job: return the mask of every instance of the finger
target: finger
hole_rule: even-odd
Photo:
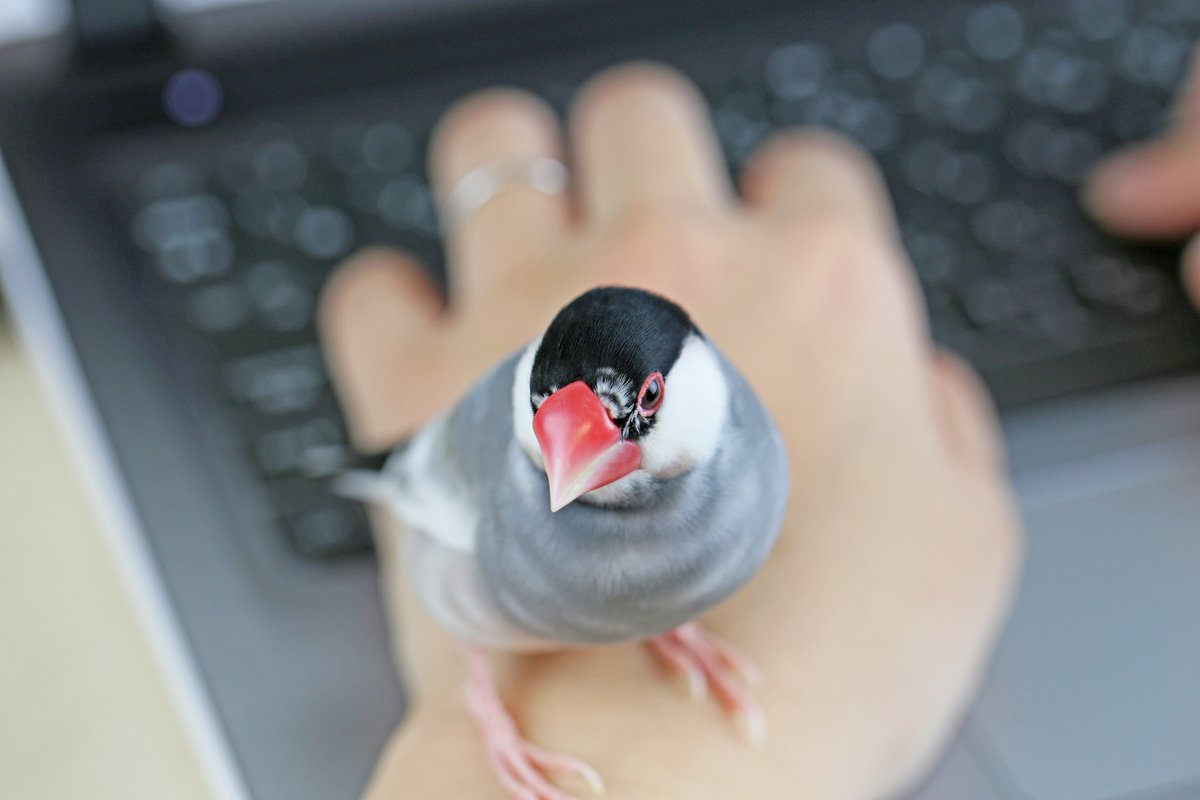
[[[833,134],[811,131],[782,134],[766,142],[751,159],[741,178],[742,194],[748,206],[763,214],[789,220],[814,217],[839,218],[872,231],[895,232],[895,222],[885,185],[875,163],[854,144]]]
[[[1194,304],[1200,307],[1200,236],[1194,236],[1189,242],[1184,252],[1182,262],[1182,279],[1185,287]]]
[[[409,257],[395,251],[376,249],[361,252],[340,266],[327,283],[321,298],[319,324],[328,364],[356,446],[369,452],[391,446],[435,411],[429,395],[406,386],[416,374],[424,385],[438,383],[439,366],[436,355],[442,335],[442,299],[423,268]]]
[[[1093,172],[1085,189],[1084,203],[1095,218],[1104,225],[1123,235],[1152,238],[1177,238],[1189,234],[1200,226],[1200,132],[1180,131],[1156,142],[1126,150],[1111,157]]]
[[[609,69],[588,82],[581,91],[570,118],[581,204],[589,221],[602,226],[648,208],[676,210],[717,209],[731,200],[731,189],[703,99],[685,77],[665,67],[651,64],[631,64]]]
[[[1200,50],[1193,59],[1189,77],[1176,100],[1170,132],[1152,142],[1129,148],[1106,159],[1093,172],[1084,188],[1083,203],[1097,220],[1114,231],[1125,235],[1152,238],[1178,238],[1189,234],[1200,226],[1200,133]]]
[[[453,270],[450,279],[453,295],[482,295],[513,273],[543,257],[566,233],[568,211],[565,193],[548,194],[526,183],[514,182],[498,191],[480,207],[472,210],[456,221],[443,218],[443,226],[449,225],[445,238]],[[431,140],[430,169],[436,194],[442,203],[463,178],[488,165],[513,164],[539,158],[561,160],[560,129],[553,111],[537,97],[522,91],[503,89],[482,92],[464,99],[450,109],[436,127]]]
[[[984,385],[972,368],[956,355],[940,349],[934,353],[930,366],[934,400],[934,409],[951,450],[969,462],[990,469],[1003,469],[1004,457],[1000,431],[994,406]]]
[[[779,232],[789,252],[806,255],[795,263],[805,263],[805,271],[824,275],[842,287],[843,300],[852,298],[861,315],[868,307],[872,328],[884,334],[889,347],[900,341],[891,336],[903,333],[907,358],[895,361],[919,386],[925,358],[926,321],[917,277],[900,247],[886,186],[873,159],[850,141],[831,133],[816,131],[794,131],[771,138],[752,156],[741,176],[741,190],[749,212]]]

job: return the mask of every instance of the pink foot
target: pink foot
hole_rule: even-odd
[[[502,787],[515,800],[578,800],[551,784],[542,773],[549,773],[581,779],[596,796],[604,793],[604,784],[598,773],[590,766],[579,759],[546,751],[524,740],[500,699],[487,655],[480,648],[468,647],[467,654],[470,677],[464,689],[468,710],[482,736],[489,764]]]
[[[756,665],[747,658],[696,623],[687,623],[665,634],[646,640],[649,650],[668,668],[682,675],[686,679],[689,695],[694,699],[702,699],[711,691],[723,708],[733,715],[740,733],[755,745],[765,740],[765,717],[760,707],[745,688],[761,685],[761,675]]]

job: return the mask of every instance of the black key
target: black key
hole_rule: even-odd
[[[307,468],[320,470],[322,466],[344,463],[344,454],[349,450],[340,420],[329,416],[317,416],[288,426],[271,429],[259,434],[254,432],[255,453],[260,470],[265,475],[273,477],[300,473]]]
[[[1113,306],[1120,304],[1122,298],[1131,293],[1136,292],[1141,281],[1138,270],[1127,262],[1115,256],[1101,255],[1082,259],[1071,268],[1071,276],[1076,290],[1081,298],[1094,305]]]
[[[307,557],[321,559],[337,558],[369,551],[372,545],[367,519],[362,506],[348,501],[333,499],[307,510],[289,515],[283,520],[289,540],[298,553]]]
[[[241,286],[231,281],[225,281],[195,289],[189,295],[186,301],[185,311],[187,318],[195,328],[206,334],[223,334],[238,329],[250,318],[250,310]]]
[[[327,481],[293,478],[269,482],[268,489],[279,521],[289,543],[301,555],[312,558],[335,558],[367,551],[371,548],[371,538],[366,515],[361,504],[332,495]]]
[[[227,390],[232,399],[250,404],[261,413],[270,416],[300,412],[315,406],[327,382],[320,353],[316,345],[304,345],[279,351],[247,357],[232,363],[225,368]]]
[[[987,249],[1004,253],[1011,253],[1018,250],[1038,228],[1039,222],[1036,210],[1027,202],[1017,199],[1000,199],[988,203],[972,214],[971,220],[976,239]]]
[[[247,270],[244,285],[244,291],[260,323],[271,330],[282,332],[301,331],[311,327],[316,299],[313,291],[301,274],[301,267],[283,260],[270,260],[256,263]]]
[[[436,237],[439,231],[435,208],[431,191],[424,181],[410,173],[402,173],[392,177],[382,184],[375,193],[371,210],[389,225],[402,232],[414,233],[423,237]]]
[[[1048,309],[1036,312],[1032,316],[1032,321],[1046,338],[1057,345],[1065,352],[1085,345],[1092,333],[1092,327],[1095,323],[1094,319],[1079,305]]]
[[[1020,299],[1010,282],[1000,278],[986,278],[963,288],[961,295],[961,300],[968,319],[979,328],[990,328],[1013,323],[1023,311]]]

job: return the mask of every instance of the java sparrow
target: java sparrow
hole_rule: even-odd
[[[787,457],[779,431],[749,385],[674,302],[629,287],[591,289],[564,307],[541,337],[494,368],[453,408],[418,431],[407,447],[391,454],[365,494],[382,503],[401,521],[405,540],[396,550],[409,585],[436,621],[465,644],[471,673],[466,689],[468,707],[482,734],[492,769],[513,798],[567,798],[542,773],[575,773],[599,792],[602,786],[594,770],[576,759],[549,753],[523,740],[500,700],[485,651],[538,651],[642,640],[667,667],[682,672],[694,694],[710,689],[753,739],[763,734],[763,716],[742,684],[755,681],[754,665],[692,621],[746,583],[767,556],[782,524],[789,486]]]

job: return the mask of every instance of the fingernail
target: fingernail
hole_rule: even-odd
[[[767,733],[765,716],[759,708],[747,708],[736,711],[735,727],[740,737],[750,746],[757,747],[765,743]]]
[[[580,773],[592,794],[597,797],[603,796],[606,791],[605,783],[598,772],[589,766]]]

